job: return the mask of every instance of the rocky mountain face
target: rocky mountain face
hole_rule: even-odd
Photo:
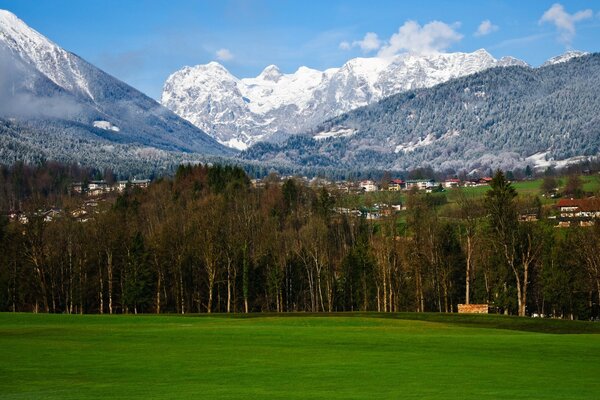
[[[86,161],[95,156],[93,149],[105,149],[104,161],[140,157],[144,151],[156,158],[169,151],[215,155],[231,154],[230,150],[220,144],[193,125],[138,91],[95,67],[76,55],[64,50],[27,25],[10,12],[0,9],[0,117],[13,132],[26,132],[29,138],[43,137],[46,144],[39,157],[77,161]],[[127,153],[134,150],[142,153]]]
[[[274,65],[267,66],[256,78],[238,79],[216,62],[181,69],[170,76],[164,84],[161,103],[229,147],[244,149],[253,144],[262,141],[275,141],[290,134],[304,133],[323,121],[354,109],[374,103],[389,96],[409,90],[430,87],[449,80],[498,66],[528,65],[510,56],[497,60],[484,50],[479,50],[472,53],[431,54],[427,55],[404,54],[389,58],[354,58],[339,68],[333,68],[323,71],[302,67],[292,74],[284,74]]]

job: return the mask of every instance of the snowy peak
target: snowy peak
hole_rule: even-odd
[[[56,84],[64,89],[93,99],[88,83],[84,78],[88,65],[78,57],[64,50],[30,27],[9,11],[0,10],[0,45],[6,49],[26,63],[31,65]]]
[[[527,63],[523,61],[513,57],[509,56],[505,56],[500,59],[497,64],[499,66],[505,67],[514,66],[529,67],[531,66]]]
[[[274,65],[269,65],[261,72],[257,78],[266,81],[270,81],[277,82],[283,75],[280,71],[278,67]]]
[[[28,124],[35,120],[40,124],[39,133],[53,132],[48,139],[48,145],[59,143],[71,134],[80,143],[94,141],[113,141],[116,133],[120,143],[148,146],[158,149],[208,152],[220,154],[229,152],[204,133],[143,94],[92,65],[81,58],[63,49],[30,27],[11,12],[0,10],[0,118],[11,118],[18,124]],[[96,136],[102,130],[110,132],[109,136]]]
[[[192,67],[185,67],[180,71],[176,72],[182,76],[189,77],[192,79],[199,79],[203,81],[214,80],[237,81],[237,78],[230,73],[225,67],[217,62],[214,61],[204,65],[199,65]]]
[[[588,52],[578,51],[568,51],[563,54],[558,56],[556,56],[551,58],[542,64],[541,67],[544,67],[557,64],[566,62],[574,58],[580,57],[589,54]]]
[[[255,78],[238,79],[217,63],[184,68],[171,75],[165,83],[161,100],[163,105],[207,132],[224,144],[239,148],[282,135],[305,132],[325,120],[356,108],[370,104],[388,96],[411,89],[429,87],[459,77],[497,66],[527,64],[515,59],[497,60],[483,48],[472,53],[403,54],[385,58],[355,58],[348,61],[342,66],[321,71],[303,66],[293,73],[284,75],[276,65],[269,65]]]
[[[199,68],[203,68],[208,71],[213,71],[217,73],[221,73],[228,74],[230,75],[229,71],[221,64],[215,61],[213,61],[203,66],[201,65],[197,67]]]

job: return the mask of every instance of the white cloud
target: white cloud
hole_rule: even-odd
[[[489,19],[481,22],[477,30],[474,35],[478,37],[487,35],[498,30],[500,28],[496,25],[492,24],[492,23]]]
[[[221,61],[229,61],[233,59],[235,57],[234,56],[231,52],[231,51],[225,48],[223,48],[216,51],[216,58]]]
[[[339,44],[339,48],[343,50],[349,50],[355,47],[359,47],[364,53],[368,53],[377,50],[381,47],[381,41],[376,33],[370,32],[365,34],[364,39],[353,41],[351,44],[347,41],[343,41]]]
[[[377,34],[372,32],[368,32],[362,40],[358,41],[354,41],[352,45],[360,47],[363,52],[369,52],[377,50],[381,47],[381,42],[379,39]]]
[[[403,51],[418,53],[429,53],[442,51],[447,49],[453,44],[460,41],[464,36],[456,31],[460,24],[456,23],[451,25],[438,21],[432,21],[422,26],[414,21],[407,21],[400,27],[398,32],[392,35],[387,44],[382,47],[378,54],[381,57],[388,57],[393,56]]]
[[[339,48],[342,50],[349,50],[353,47],[352,46],[348,41],[343,41],[339,44]]]
[[[594,17],[591,9],[587,9],[579,11],[573,14],[567,13],[561,4],[555,3],[543,14],[539,22],[540,24],[548,22],[554,24],[559,33],[559,40],[568,46],[570,45],[576,33],[575,24],[580,21]]]

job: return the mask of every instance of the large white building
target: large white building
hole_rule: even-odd
[[[361,181],[360,184],[361,189],[365,191],[366,192],[373,192],[378,190],[377,186],[375,182],[371,180],[363,180],[365,181]]]

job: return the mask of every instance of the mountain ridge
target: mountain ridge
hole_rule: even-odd
[[[496,66],[528,65],[522,61],[508,56],[498,60],[481,48],[473,53],[440,53],[427,55],[403,54],[389,58],[355,58],[348,61],[342,66],[321,71],[302,66],[292,73],[284,75],[276,65],[269,65],[255,78],[237,78],[219,63],[213,62],[193,67],[185,67],[169,76],[164,85],[161,103],[216,138],[219,142],[242,150],[259,141],[273,140],[282,135],[301,133],[330,118],[353,109],[373,103],[390,95],[416,88],[429,87],[462,76]]]
[[[276,160],[282,165],[294,166],[303,165],[328,168],[400,170],[429,166],[441,171],[468,171],[495,168],[507,169],[522,168],[528,165],[541,167],[600,154],[600,120],[597,111],[600,105],[600,54],[590,54],[535,69],[516,66],[505,68],[493,68],[443,83],[431,88],[424,88],[393,95],[371,105],[359,108],[326,121],[309,133],[290,138],[282,144],[258,143],[242,153],[240,157],[256,160]]]
[[[12,132],[29,132],[24,137],[34,140],[32,133],[44,137],[48,144],[46,148],[34,147],[43,152],[44,157],[64,159],[76,162],[85,162],[94,147],[113,146],[121,153],[112,157],[108,151],[102,162],[107,165],[111,159],[125,159],[129,157],[140,157],[139,153],[129,153],[127,146],[138,149],[154,149],[156,154],[172,152],[195,153],[209,155],[229,155],[233,153],[187,121],[182,119],[152,99],[123,82],[102,71],[78,56],[63,49],[30,27],[9,11],[0,10],[0,66],[3,72],[0,78],[0,117],[11,122]],[[70,135],[71,146],[77,146],[78,140],[82,148],[61,148],[61,140]]]

